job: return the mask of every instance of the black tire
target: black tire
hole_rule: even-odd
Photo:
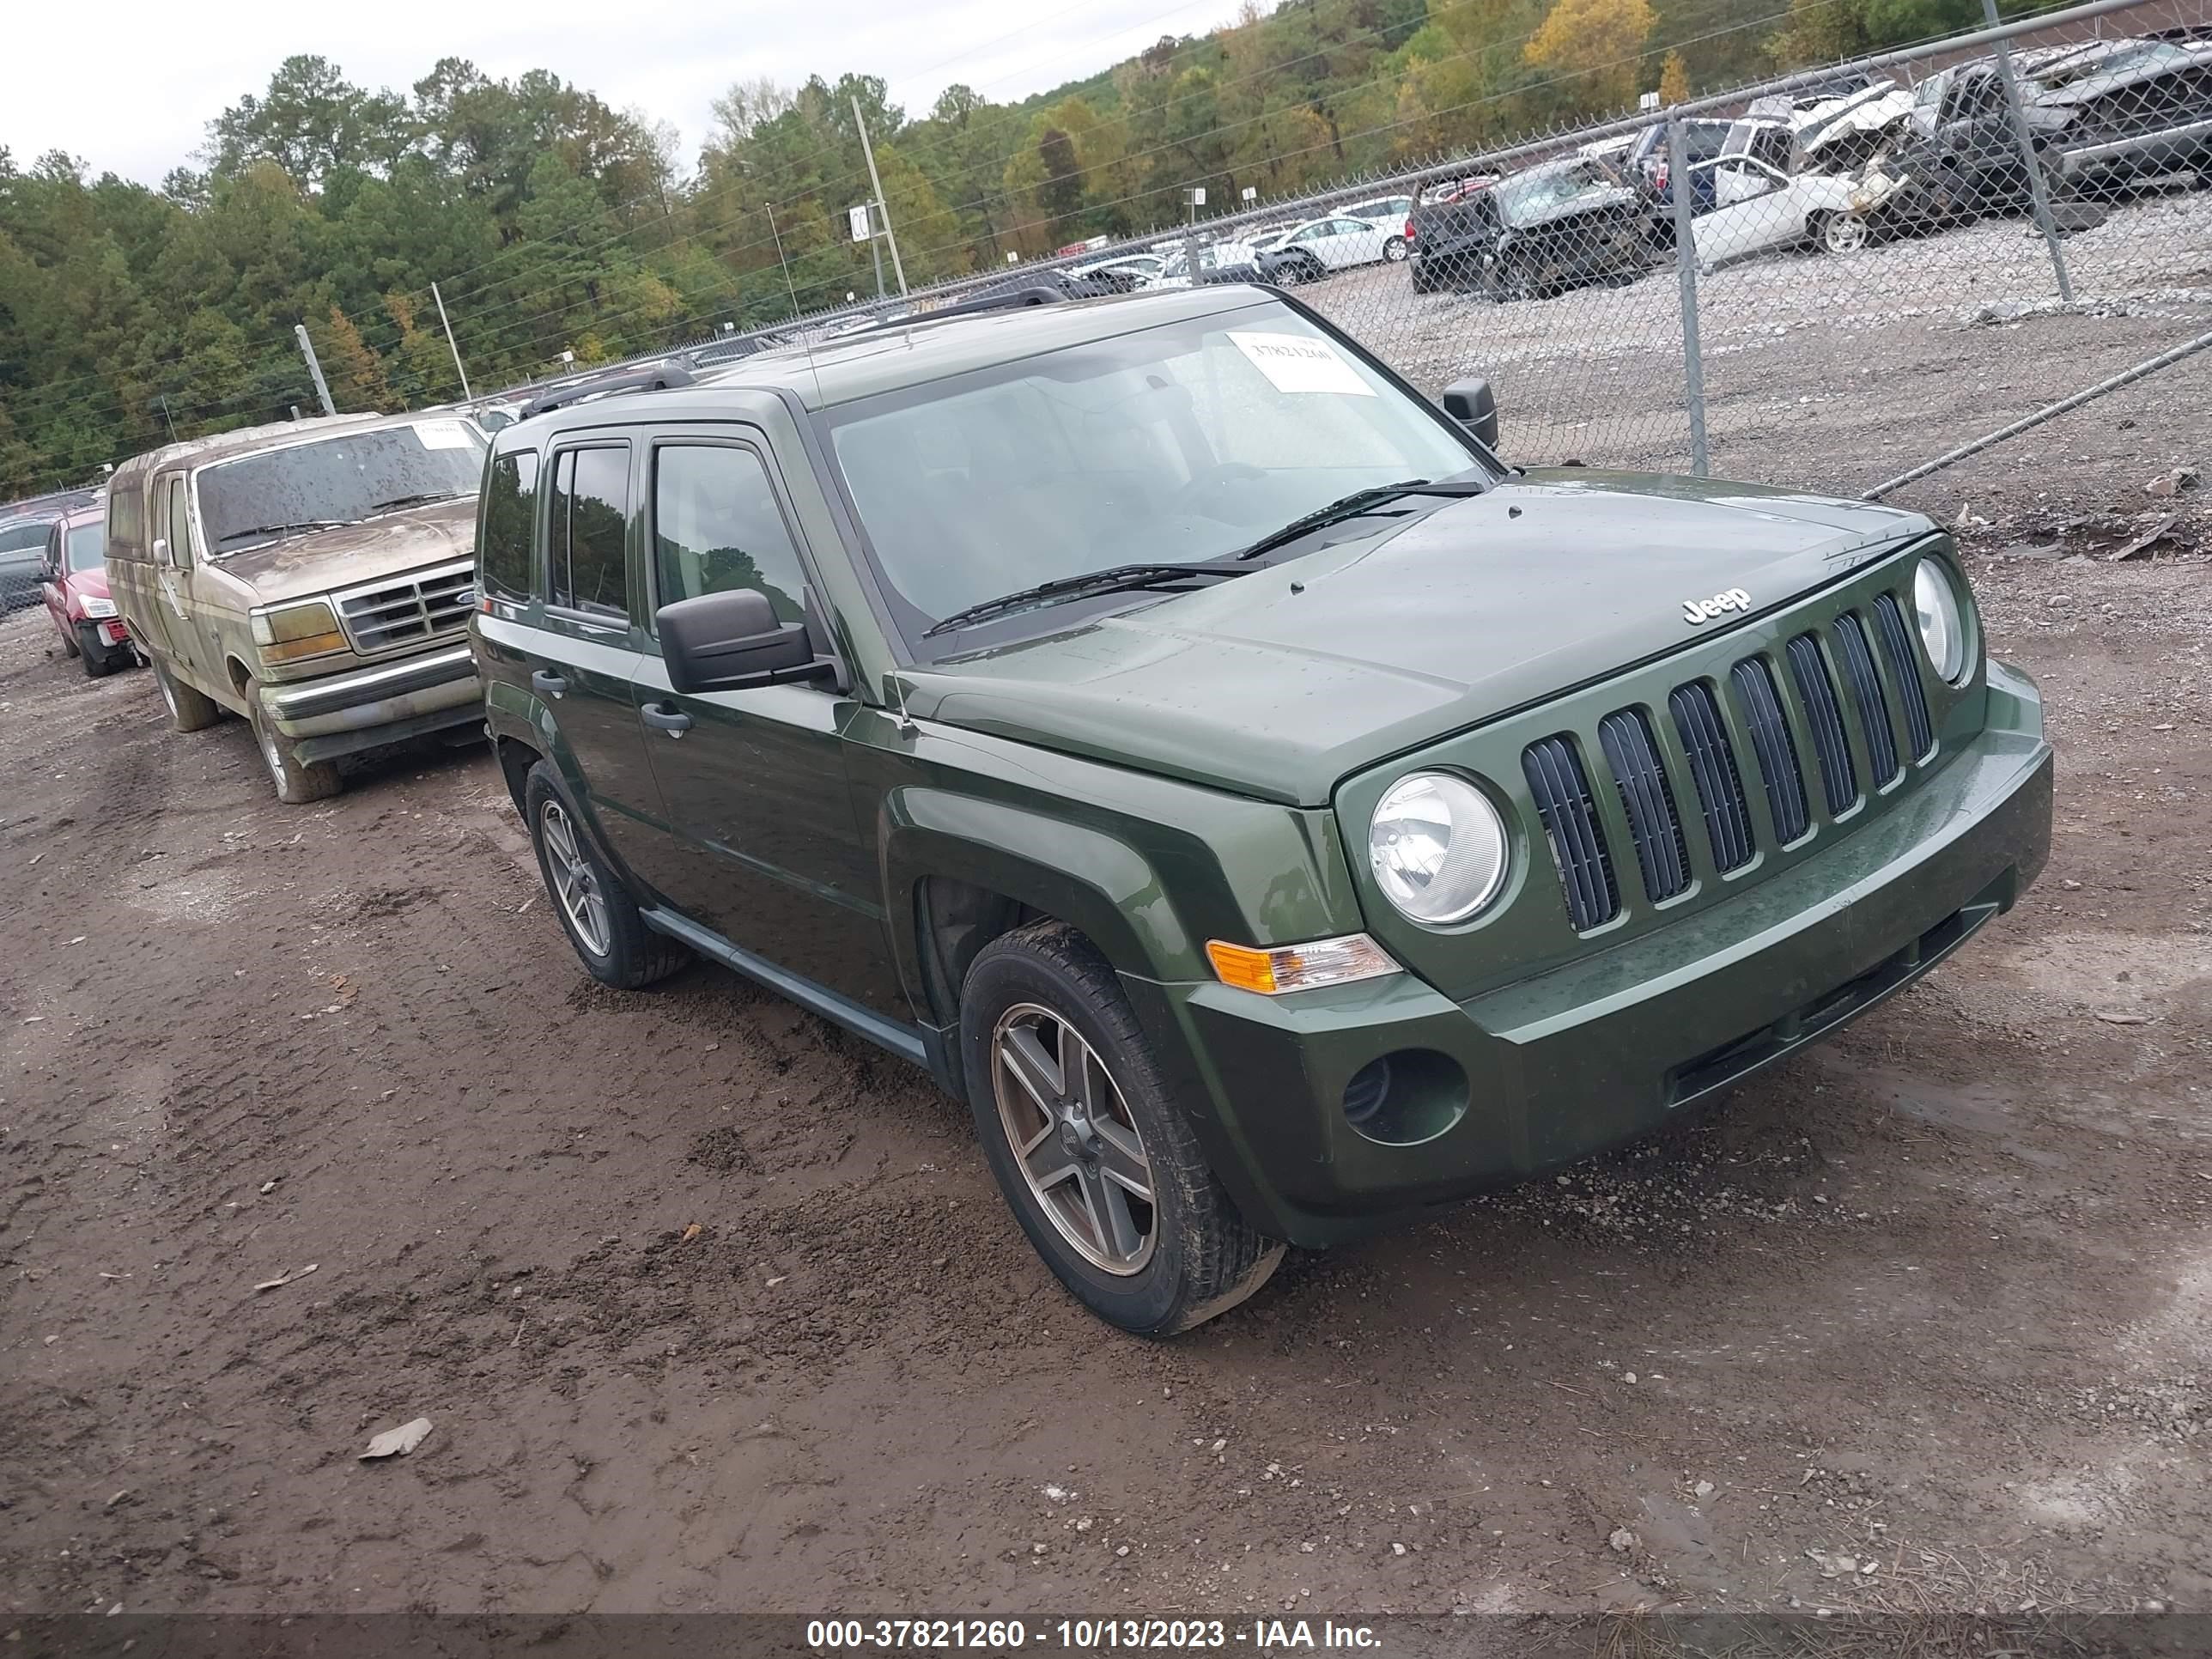
[[[524,806],[528,830],[555,916],[586,970],[599,981],[620,989],[638,989],[669,976],[692,958],[687,947],[647,927],[625,886],[606,863],[582,824],[580,814],[551,763],[540,759],[532,766],[525,783]],[[569,903],[555,874],[556,864],[566,862],[560,827],[564,826],[577,858],[586,866],[600,908],[605,938],[592,939],[570,912]]]
[[[301,760],[294,741],[277,730],[265,710],[258,684],[249,679],[244,688],[252,729],[257,748],[279,800],[289,805],[313,804],[340,793],[343,781],[334,761],[311,762]]]
[[[80,655],[81,652],[76,629],[64,625],[60,631],[66,656],[74,657]]]
[[[176,678],[159,659],[149,657],[158,688],[168,711],[174,731],[191,733],[214,726],[221,717],[222,710],[212,699]]]
[[[113,672],[123,659],[120,647],[112,652],[99,640],[96,629],[90,624],[81,624],[74,629],[74,654],[78,655],[88,678],[102,678]]]
[[[1113,969],[1079,933],[1048,921],[1003,935],[980,952],[965,976],[960,1012],[964,1072],[980,1140],[1002,1192],[1035,1249],[1069,1291],[1105,1322],[1137,1334],[1166,1337],[1190,1328],[1240,1304],[1266,1283],[1286,1247],[1252,1230],[1236,1212],[1168,1090]],[[1119,1200],[1122,1224],[1149,1212],[1144,1249],[1123,1255],[1135,1265],[1116,1271],[1092,1261],[1075,1241],[1079,1224],[1059,1220],[1024,1170],[1000,1099],[1001,1088],[1048,1126],[1029,1145],[1034,1157],[1063,1145],[1093,1179],[1088,1182],[1072,1163],[1064,1179],[1081,1190],[1129,1192],[1100,1179],[1095,1130],[1086,1155],[1078,1126],[1059,1132],[996,1055],[1002,1022],[1036,1021],[1030,1030],[1072,1028],[1110,1082],[1120,1112],[1109,1127],[1118,1138],[1133,1127],[1151,1199]],[[1091,1234],[1097,1243],[1109,1243],[1093,1208]]]
[[[1400,263],[1407,259],[1409,249],[1406,240],[1401,234],[1387,238],[1382,249],[1383,258],[1386,263]]]
[[[1437,291],[1438,285],[1436,279],[1430,270],[1428,262],[1417,260],[1410,263],[1410,278],[1412,291],[1417,295],[1428,295]]]

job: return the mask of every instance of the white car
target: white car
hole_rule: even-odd
[[[1832,254],[1849,253],[1866,246],[1868,222],[1855,204],[1859,185],[1852,179],[1828,173],[1788,173],[1764,161],[1733,155],[1692,164],[1691,173],[1713,169],[1712,207],[1699,211],[1691,223],[1695,252],[1699,266],[1709,268],[1769,251],[1813,242]],[[1693,190],[1692,202],[1706,199],[1706,192]]]
[[[1402,223],[1393,226],[1342,216],[1310,221],[1292,228],[1272,245],[1255,245],[1263,272],[1290,282],[1313,281],[1332,271],[1366,264],[1403,261],[1407,252]]]

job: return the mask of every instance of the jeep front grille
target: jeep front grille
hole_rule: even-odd
[[[1609,855],[1584,771],[1574,744],[1565,737],[1549,737],[1529,745],[1523,754],[1524,772],[1557,861],[1570,915],[1577,928],[1586,931],[1611,920],[1620,911],[1618,891]]]
[[[1603,714],[1592,732],[1555,733],[1527,745],[1522,771],[1559,871],[1571,922],[1588,933],[1621,914],[1615,848],[1624,836],[1648,901],[1656,904],[1689,891],[1701,870],[1723,875],[1753,865],[1763,842],[1789,848],[1821,827],[1812,814],[1814,771],[1830,823],[1861,805],[1863,775],[1881,792],[1904,775],[1905,759],[1924,760],[1936,746],[1921,657],[1895,595],[1885,592],[1833,617],[1826,627],[1737,659],[1721,681],[1693,678],[1669,690],[1663,715],[1638,703]],[[1676,804],[1692,800],[1698,811],[1687,816]],[[1673,741],[1659,740],[1662,719]],[[1703,833],[1693,846],[1690,824]]]
[[[464,562],[427,570],[403,579],[360,586],[335,594],[341,623],[356,653],[369,656],[395,647],[462,629],[470,613],[465,593],[473,582],[472,564]]]

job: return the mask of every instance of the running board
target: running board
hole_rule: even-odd
[[[790,1000],[925,1068],[933,1069],[921,1029],[886,1018],[841,994],[781,969],[753,953],[733,945],[720,935],[669,909],[641,907],[640,915],[649,927],[683,943],[702,955],[761,983]]]

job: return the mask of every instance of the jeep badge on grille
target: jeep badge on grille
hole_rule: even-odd
[[[1726,613],[1745,611],[1752,606],[1751,596],[1741,588],[1730,588],[1705,599],[1686,599],[1683,602],[1684,621],[1690,625],[1699,625],[1714,617]]]

